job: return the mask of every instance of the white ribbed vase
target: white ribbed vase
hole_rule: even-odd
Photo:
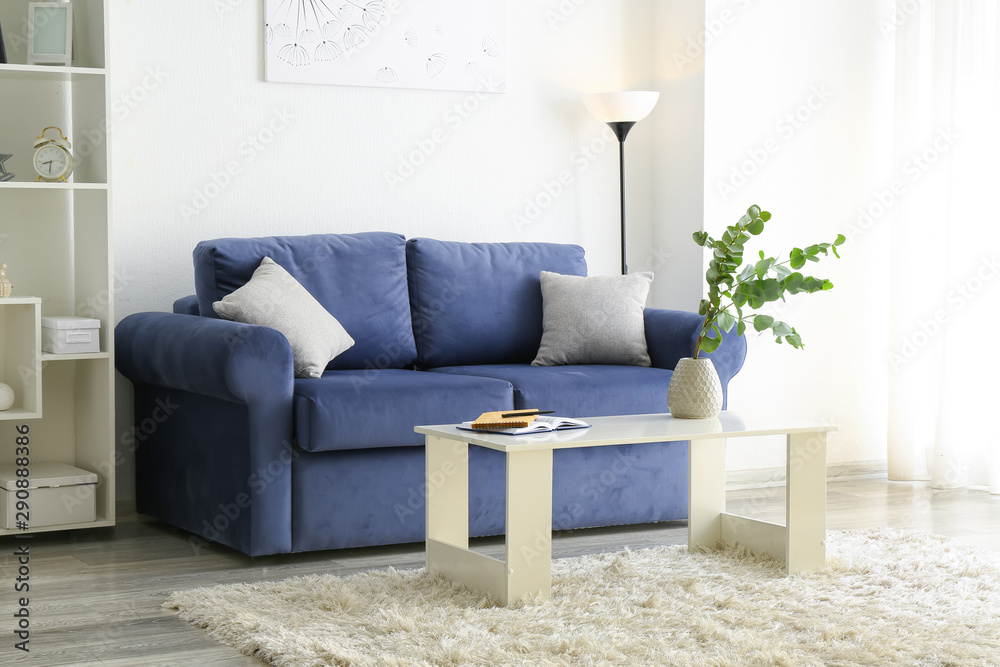
[[[682,358],[678,363],[674,371],[669,385],[667,398],[669,411],[674,417],[688,419],[709,419],[717,417],[721,411],[723,399],[721,383],[713,362],[708,358]]]

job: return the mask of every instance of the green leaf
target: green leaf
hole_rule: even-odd
[[[744,282],[750,279],[750,277],[754,275],[754,268],[755,268],[753,264],[747,264],[743,269],[739,275],[740,282]]]
[[[733,295],[732,299],[734,304],[738,307],[741,307],[747,303],[747,297],[744,293],[740,291],[736,291]]]
[[[746,325],[744,321],[740,320],[737,325],[737,335],[742,337],[745,333],[746,329]]]
[[[794,348],[800,349],[804,348],[801,338],[796,332],[785,337],[785,341]]]
[[[717,284],[721,274],[714,266],[710,266],[706,273],[706,279],[709,284]]]
[[[753,205],[748,208],[747,213],[751,218],[755,219],[759,217],[761,213],[761,209],[757,205]]]
[[[765,211],[761,211],[760,216],[761,219],[765,222],[769,221],[771,219],[771,215],[769,212]]]
[[[808,255],[803,255],[803,256],[807,261],[814,262],[820,262],[819,258],[814,255],[810,255],[806,254]]]
[[[794,329],[786,323],[781,321],[776,321],[772,326],[773,331],[774,335],[779,337],[784,336],[790,335],[794,333]]]
[[[738,226],[744,227],[752,221],[752,217],[748,215],[742,215],[738,222]]]
[[[806,261],[805,256],[801,254],[790,256],[789,266],[793,269],[800,269],[805,265]]]
[[[768,315],[762,314],[757,314],[754,319],[754,329],[759,332],[763,331],[771,327],[774,322],[774,318]]]
[[[704,246],[708,240],[708,236],[707,232],[703,231],[699,231],[691,235],[697,245]]]
[[[757,218],[750,223],[747,227],[747,229],[751,234],[756,235],[761,234],[764,230],[764,222],[761,218]]]
[[[708,300],[702,299],[699,305],[698,313],[700,316],[704,316],[707,314],[711,304]]]
[[[721,310],[716,317],[716,322],[721,329],[727,333],[732,330],[736,323],[736,319],[726,310]]]
[[[846,237],[842,234],[838,234],[837,238],[832,245],[837,246],[843,245],[846,241]]]
[[[810,245],[802,251],[807,255],[814,256],[820,252],[820,247],[817,245]]]
[[[791,274],[791,270],[783,264],[776,264],[773,268],[778,277],[782,279],[786,277]]]
[[[791,274],[781,282],[785,290],[794,294],[801,290],[804,280],[802,274],[797,272]]]
[[[715,338],[706,336],[706,337],[702,339],[701,347],[701,351],[707,353],[713,352],[718,348],[721,343],[721,337]]]
[[[839,259],[840,259],[840,255],[835,246],[834,245],[831,249],[834,255]]]
[[[756,263],[754,270],[755,273],[758,278],[763,278],[771,267],[773,263],[773,259],[762,259]]]
[[[770,278],[762,281],[761,286],[764,295],[764,299],[769,302],[776,301],[781,298],[782,288],[780,284],[776,279]]]

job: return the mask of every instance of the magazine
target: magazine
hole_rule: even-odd
[[[519,435],[550,432],[560,430],[587,428],[591,426],[583,420],[563,417],[542,415],[536,417],[528,426],[517,428],[505,428],[489,429],[480,427],[472,428],[473,421],[463,422],[458,428],[465,430],[489,433],[497,433],[511,435]]]

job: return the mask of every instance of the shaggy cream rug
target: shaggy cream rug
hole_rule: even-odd
[[[1000,665],[1000,556],[922,533],[880,529],[828,533],[828,568],[822,572],[783,577],[777,563],[735,549],[690,554],[685,547],[665,547],[553,561],[552,601],[500,609],[488,600],[418,571],[379,570],[348,577],[311,576],[266,583],[217,586],[174,593],[164,605],[242,652],[282,666],[359,665],[948,665]]]

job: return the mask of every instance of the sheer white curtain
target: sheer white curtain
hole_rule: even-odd
[[[1000,109],[998,98],[1000,20],[996,0],[897,0],[896,47],[895,172],[893,186],[893,280],[890,304],[889,477],[894,480],[930,479],[937,489],[975,484],[988,485],[991,493],[1000,493],[1000,204]]]

